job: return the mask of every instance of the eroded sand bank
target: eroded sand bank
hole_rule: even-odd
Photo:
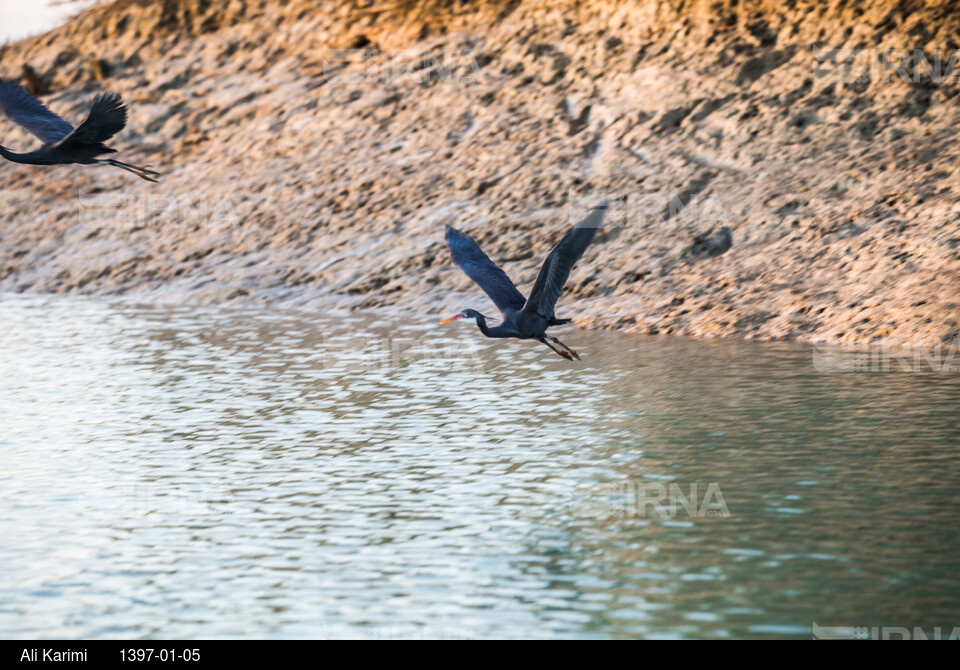
[[[607,194],[624,196],[624,205],[575,270],[557,311],[583,325],[650,333],[859,342],[882,339],[922,342],[959,338],[960,210],[957,164],[958,73],[947,70],[960,20],[947,2],[906,13],[898,2],[794,3],[670,2],[468,3],[454,11],[412,12],[400,5],[302,2],[220,3],[170,0],[148,3],[124,1],[91,10],[51,33],[3,48],[0,76],[18,78],[29,64],[51,109],[76,122],[92,92],[105,88],[121,93],[130,106],[130,123],[113,144],[125,161],[156,164],[166,175],[158,186],[108,168],[0,165],[0,290],[124,295],[151,300],[208,302],[238,300],[363,307],[400,305],[431,317],[468,307],[490,308],[485,298],[451,262],[443,242],[444,223],[470,231],[525,291],[578,205]],[[883,67],[884,53],[917,49],[943,56],[940,73]],[[34,141],[4,119],[0,132],[4,146],[24,151]],[[869,68],[866,79],[836,63],[838,56],[813,47],[843,49]],[[729,230],[730,248],[717,227]]]

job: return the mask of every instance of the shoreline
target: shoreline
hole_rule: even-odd
[[[288,316],[301,315],[305,318],[326,318],[331,314],[344,317],[359,316],[374,319],[379,315],[388,321],[402,321],[423,328],[437,325],[436,319],[459,308],[452,306],[447,310],[428,314],[400,305],[386,305],[375,308],[355,308],[337,301],[335,297],[320,295],[298,302],[294,300],[259,300],[246,298],[217,302],[196,301],[178,296],[159,298],[155,295],[138,296],[133,294],[85,293],[44,293],[0,291],[0,309],[5,299],[44,300],[78,300],[91,301],[107,307],[117,307],[151,311],[186,311],[199,313],[212,310],[228,316],[245,312],[264,314],[272,312]],[[924,342],[886,340],[858,343],[838,343],[798,339],[773,339],[699,336],[680,334],[649,334],[601,325],[597,326],[575,322],[554,328],[550,331],[614,334],[623,337],[665,342],[674,341],[695,345],[736,345],[781,347],[793,351],[837,353],[844,356],[865,352],[899,352],[945,351],[948,366],[960,365],[960,340]],[[437,327],[436,332],[445,338],[479,338],[480,342],[497,343],[484,337],[475,328],[446,332]],[[854,370],[845,368],[834,372]]]

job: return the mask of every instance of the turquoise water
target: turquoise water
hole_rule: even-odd
[[[813,637],[813,627],[960,627],[960,421],[960,374],[819,372],[809,348],[795,345],[694,341],[559,329],[556,335],[581,352],[584,361],[571,365],[537,343],[486,340],[465,323],[436,328],[436,318],[230,308],[152,308],[80,298],[0,295],[0,637],[329,637],[408,638],[571,637]]]

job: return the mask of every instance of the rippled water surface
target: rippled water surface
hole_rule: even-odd
[[[556,333],[584,356],[571,365],[537,343],[485,340],[468,324],[436,327],[436,319],[259,309],[147,308],[80,298],[0,296],[0,637],[647,637],[812,636],[812,626],[960,627],[960,421],[960,374],[818,373],[808,347],[746,343],[707,343],[562,329]]]

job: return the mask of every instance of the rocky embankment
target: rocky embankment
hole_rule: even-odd
[[[118,295],[152,301],[265,301],[295,305],[402,306],[432,317],[470,306],[487,309],[487,300],[451,263],[442,238],[447,222],[469,231],[526,291],[542,258],[583,206],[606,195],[621,198],[612,220],[575,270],[557,312],[586,325],[649,333],[859,342],[881,339],[927,342],[960,338],[960,194],[957,135],[960,15],[948,3],[874,2],[597,2],[371,3],[144,1],[121,0],[87,11],[49,34],[3,47],[0,74],[39,89],[50,108],[77,122],[90,95],[103,88],[120,92],[131,107],[130,124],[114,142],[122,161],[154,164],[165,174],[159,186],[109,168],[73,166],[45,168],[0,163],[0,290]],[[6,147],[23,151],[33,140],[3,119],[0,134]],[[943,60],[919,68],[914,48]]]

